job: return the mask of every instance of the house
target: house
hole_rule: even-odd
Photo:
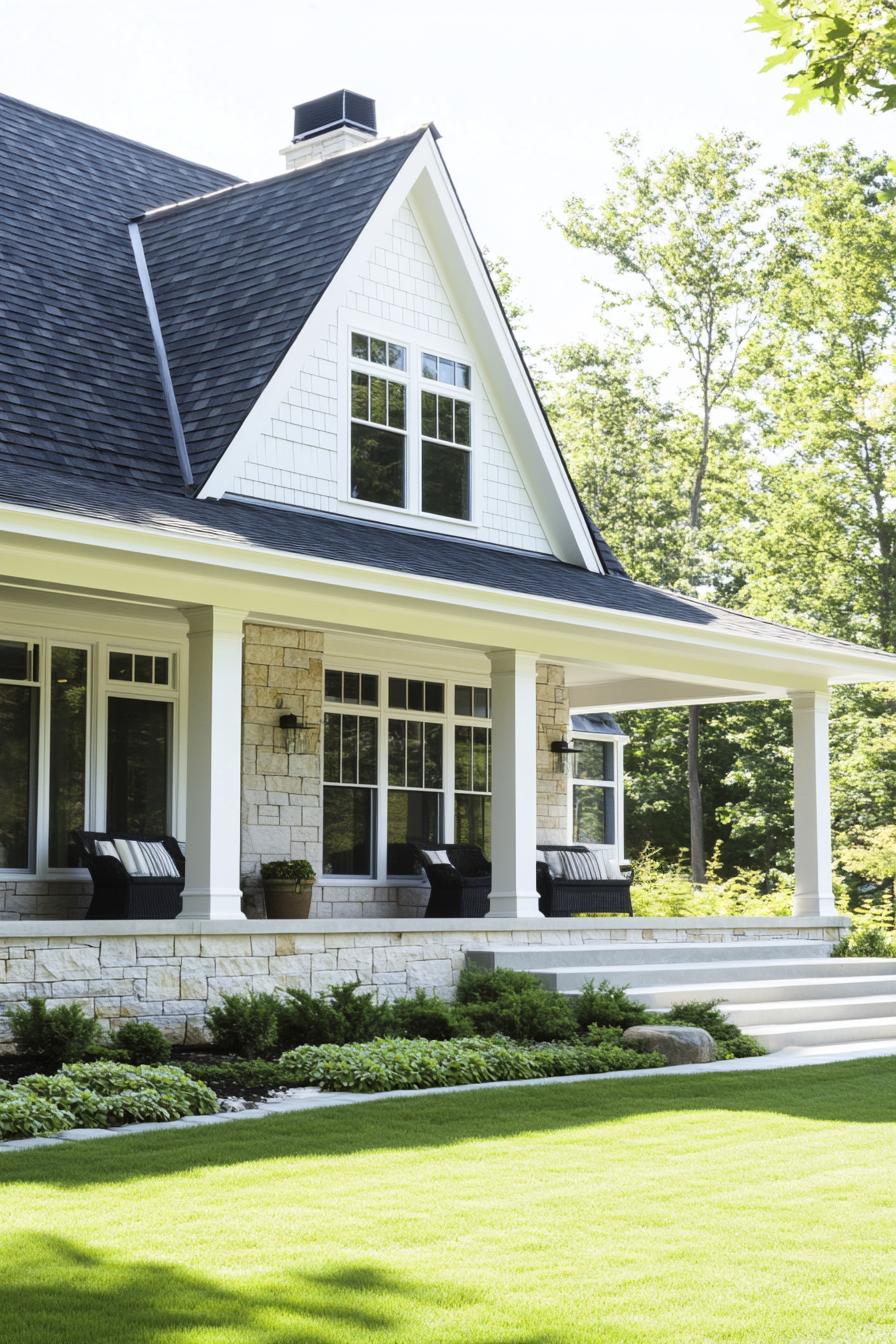
[[[174,833],[185,840],[187,871],[182,928],[235,929],[256,900],[262,860],[308,857],[317,871],[312,921],[349,920],[359,930],[421,915],[427,898],[410,846],[459,838],[492,849],[491,917],[528,929],[537,918],[535,842],[567,840],[575,792],[582,836],[621,854],[620,744],[611,713],[638,707],[789,697],[793,707],[797,918],[832,923],[827,743],[828,687],[896,677],[894,657],[717,608],[629,577],[577,496],[430,127],[378,138],[373,102],[346,91],[299,105],[280,174],[253,184],[5,97],[0,100],[0,530],[0,915],[51,948],[96,947],[79,924],[90,891],[70,841],[73,828]],[[557,743],[573,734],[592,746],[574,782]],[[91,959],[74,993],[94,993]]]

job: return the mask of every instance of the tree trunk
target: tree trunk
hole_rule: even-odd
[[[705,884],[706,874],[703,811],[703,806],[699,767],[699,738],[700,706],[693,705],[688,707],[688,787],[690,822],[690,849],[692,882],[696,885]]]

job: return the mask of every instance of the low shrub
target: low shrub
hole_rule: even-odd
[[[232,1090],[268,1092],[288,1087],[306,1086],[304,1070],[290,1064],[288,1054],[277,1060],[231,1060],[223,1062],[185,1062],[182,1067],[188,1075],[205,1083],[219,1095],[225,1095]]]
[[[245,995],[237,994],[224,994],[220,1003],[211,1007],[207,1014],[207,1023],[214,1045],[224,1053],[237,1055],[250,1059],[272,1057],[278,1049],[279,1001],[272,993],[250,993]]]
[[[413,997],[394,1000],[390,1006],[388,1015],[389,1033],[399,1037],[438,1040],[450,1039],[458,1034],[456,1014],[451,1004],[434,994],[427,995],[422,989],[418,989]]]
[[[96,1020],[87,1016],[78,1003],[61,1004],[48,1008],[43,998],[35,997],[28,1000],[27,1005],[11,1008],[6,1016],[18,1052],[43,1061],[48,1067],[56,1068],[61,1064],[81,1060],[100,1045],[100,1027]]]
[[[719,1057],[724,1059],[762,1056],[767,1052],[755,1039],[746,1034],[736,1025],[728,1021],[718,1007],[721,1000],[689,1001],[674,1004],[666,1014],[651,1014],[652,1020],[660,1025],[679,1025],[699,1027],[708,1032],[715,1039]]]
[[[585,1029],[584,1038],[587,1043],[594,1046],[607,1045],[619,1046],[622,1042],[623,1028],[615,1026],[604,1026],[596,1024],[591,1024]]]
[[[202,1082],[171,1066],[135,1066],[104,1061],[67,1064],[55,1075],[34,1074],[21,1079],[14,1087],[4,1084],[0,1089],[0,1137],[6,1138],[55,1134],[64,1129],[80,1127],[109,1127],[127,1123],[175,1120],[187,1115],[214,1113],[218,1109],[214,1093]]]
[[[378,1005],[372,994],[360,991],[356,981],[334,986],[317,997],[299,989],[288,989],[278,1004],[278,1038],[281,1049],[290,1049],[301,1045],[340,1044],[373,1039],[389,1030],[390,1013],[388,1005]]]
[[[0,1086],[0,1140],[47,1136],[66,1128],[70,1123],[67,1114],[46,1098],[3,1083]]]
[[[280,1062],[295,1068],[304,1085],[316,1085],[327,1091],[376,1092],[450,1086],[463,1084],[614,1071],[619,1069],[661,1067],[665,1061],[657,1054],[640,1053],[615,1046],[562,1042],[526,1045],[498,1036],[439,1041],[418,1039],[382,1038],[365,1043],[300,1047],[287,1053]]]
[[[131,1021],[121,1026],[111,1037],[112,1049],[122,1054],[124,1061],[133,1064],[164,1064],[171,1058],[171,1046],[160,1030],[150,1022]]]
[[[896,944],[892,938],[880,928],[869,925],[852,931],[834,945],[830,954],[834,957],[856,957],[889,958],[896,956]]]
[[[459,978],[454,1020],[458,1034],[478,1038],[494,1035],[506,1036],[515,1041],[546,1041],[571,1039],[577,1035],[577,1021],[571,1004],[564,996],[544,988],[534,975],[503,968],[488,970],[472,967],[463,969]]]
[[[627,987],[615,986],[604,979],[596,989],[593,981],[585,982],[575,1002],[575,1013],[580,1031],[587,1032],[591,1026],[603,1028],[624,1028],[644,1024],[650,1015],[644,1005],[630,998],[625,991]]]

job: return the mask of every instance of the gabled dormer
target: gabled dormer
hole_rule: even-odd
[[[151,302],[158,313],[159,357],[168,376],[195,491],[203,498],[241,498],[548,555],[599,572],[608,560],[576,495],[442,158],[433,126],[393,139],[377,139],[372,101],[343,91],[297,108],[294,139],[284,152],[287,172],[275,179],[229,189],[142,217],[135,229]]]

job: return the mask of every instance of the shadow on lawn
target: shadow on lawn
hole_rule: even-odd
[[[804,1068],[724,1074],[665,1076],[660,1071],[632,1080],[601,1080],[573,1085],[512,1088],[387,1101],[182,1130],[176,1130],[0,1154],[0,1187],[11,1182],[32,1182],[67,1187],[120,1183],[189,1170],[288,1157],[333,1156],[444,1146],[470,1140],[510,1137],[524,1133],[549,1133],[646,1114],[720,1110],[788,1115],[819,1122],[888,1123],[896,1122],[896,1057]]]
[[[5,1268],[0,1290],[0,1316],[5,1344],[48,1344],[57,1341],[141,1344],[158,1344],[159,1339],[201,1330],[230,1339],[250,1338],[256,1344],[318,1344],[396,1331],[412,1305],[436,1312],[476,1305],[476,1295],[458,1288],[432,1287],[368,1265],[350,1264],[327,1273],[310,1274],[290,1269],[272,1276],[267,1285],[233,1288],[170,1264],[124,1262],[89,1251],[63,1238],[34,1236],[5,1240],[1,1252]],[[493,1344],[551,1344],[552,1336],[543,1334],[495,1337]]]

